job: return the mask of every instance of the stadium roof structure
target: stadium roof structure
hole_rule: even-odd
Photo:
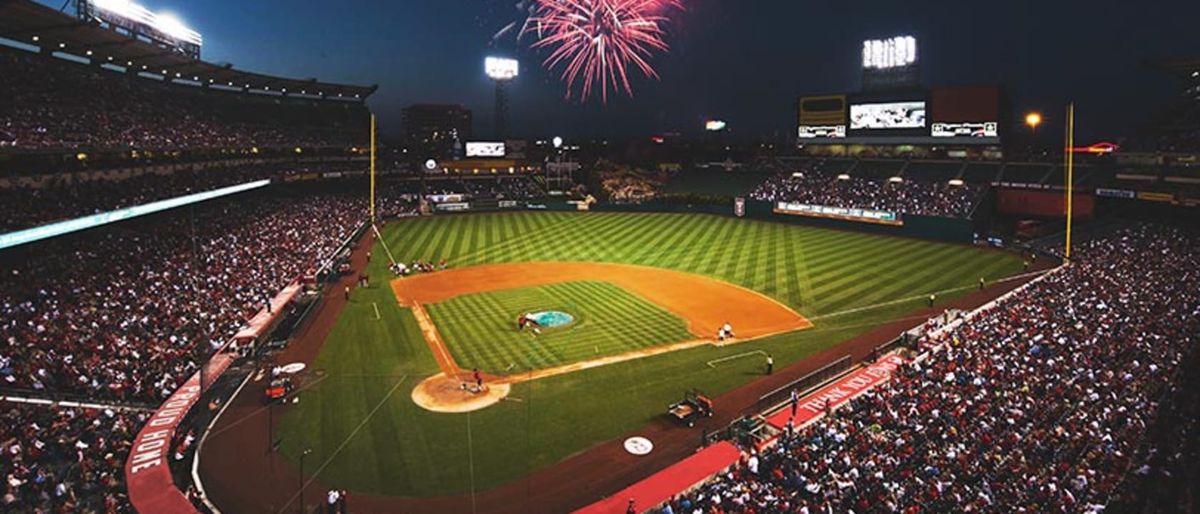
[[[217,64],[191,58],[176,51],[130,37],[88,21],[83,20],[29,0],[0,0],[0,37],[40,47],[45,51],[59,51],[91,59],[94,64],[110,64],[135,71],[161,75],[166,79],[192,81],[206,86],[265,92],[274,94],[363,100],[376,91],[377,85],[362,86],[326,83],[312,79],[297,79],[280,77],[234,69],[231,64]]]

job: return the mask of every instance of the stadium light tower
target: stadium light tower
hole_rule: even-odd
[[[519,73],[519,63],[516,59],[490,56],[485,59],[485,72],[495,85],[494,126],[496,138],[502,140],[505,136],[505,126],[507,114],[507,98],[505,89],[506,83],[516,78]]]
[[[1025,123],[1031,130],[1031,134],[1029,150],[1031,158],[1036,142],[1036,134],[1037,128],[1043,121],[1041,114],[1037,112],[1029,112],[1025,117]]]

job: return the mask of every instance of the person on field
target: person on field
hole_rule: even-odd
[[[734,337],[734,333],[731,324],[727,321],[718,331],[717,337],[718,341],[723,341]]]
[[[626,510],[626,514],[638,514],[634,498],[630,498],[628,502]]]
[[[928,298],[928,307],[933,307],[936,301],[936,294],[930,294]]]
[[[980,277],[978,281],[978,286],[981,291],[985,289],[985,285],[986,283],[984,278]]]
[[[766,358],[766,374],[770,376],[773,372],[774,359],[772,355],[768,354]]]
[[[344,291],[344,296],[345,300],[349,301],[350,300],[350,296],[351,290],[350,286],[345,286]]]
[[[340,496],[339,492],[335,489],[330,489],[327,493],[326,512],[329,514],[337,514],[337,505],[340,500]]]
[[[476,386],[478,390],[482,391],[482,385],[483,381],[481,373],[478,368],[473,368],[473,376],[476,383]]]

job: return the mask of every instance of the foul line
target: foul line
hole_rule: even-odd
[[[384,248],[387,255],[391,264],[394,265],[396,264],[394,257],[387,244],[385,239],[379,231],[376,225],[372,224],[372,228],[378,240]]]
[[[269,405],[259,407],[232,422],[228,425],[214,432],[210,432],[206,431],[206,433],[215,437],[235,427],[266,410],[274,406],[274,404],[267,404]],[[311,382],[307,383],[290,393],[289,397],[294,398],[300,393],[313,387],[326,379],[329,375],[324,375]],[[236,393],[224,404],[228,407],[236,397]],[[253,373],[248,378],[248,380],[259,381],[253,379]]]
[[[373,319],[376,320],[381,320],[381,315],[376,302],[372,302],[372,304],[374,311],[375,315]]]
[[[288,509],[290,506],[309,485],[316,480],[317,476],[329,465],[354,437],[369,421],[387,401],[407,378],[408,375],[404,375],[395,384],[384,398],[380,400],[377,404],[370,412],[322,464],[316,469],[308,480],[303,485],[300,490],[293,494],[289,499],[277,512],[281,513]]]
[[[740,358],[747,356],[758,354],[764,355],[768,355],[767,353],[761,350],[756,350],[748,352],[725,357],[718,359],[707,361],[707,365],[711,368],[715,369],[717,363]]]

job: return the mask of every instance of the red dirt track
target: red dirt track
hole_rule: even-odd
[[[1014,279],[885,324],[837,346],[825,350],[716,398],[717,414],[691,430],[669,422],[664,416],[635,432],[598,445],[514,481],[473,495],[417,498],[376,496],[350,492],[348,506],[351,513],[547,513],[570,512],[622,489],[686,457],[698,448],[702,428],[716,430],[750,410],[760,396],[850,353],[857,362],[867,356],[871,350],[918,323],[911,316],[931,316],[948,308],[970,309],[979,306],[1024,283]],[[251,385],[235,398],[210,433],[200,458],[200,472],[208,498],[226,514],[283,512],[296,512],[297,504],[290,501],[297,491],[300,478],[293,464],[278,453],[268,453],[267,430],[268,415],[260,403],[256,389]],[[341,292],[343,286],[353,285],[354,277],[348,276],[328,290],[310,322],[278,358],[277,362],[312,362],[346,302]],[[651,455],[636,457],[626,453],[621,442],[629,435],[642,435],[656,443]],[[305,499],[311,512],[324,497],[325,487],[316,479],[305,490]],[[367,244],[359,244],[351,258],[355,269],[364,269]],[[1043,259],[1038,262],[1042,270],[1053,265]],[[306,462],[307,472],[320,463]],[[371,287],[388,287],[382,281]],[[277,424],[283,412],[274,413]]]

